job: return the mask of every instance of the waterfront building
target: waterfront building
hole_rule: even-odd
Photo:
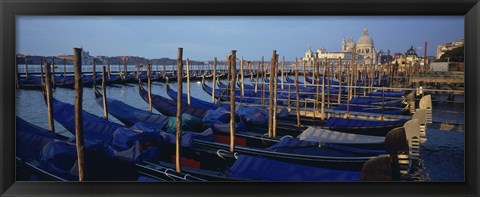
[[[442,44],[437,46],[436,58],[438,59],[446,52],[452,50],[456,48],[461,47],[464,45],[464,39],[460,39],[460,40],[452,42]]]
[[[400,53],[395,53],[393,59],[392,64],[398,64],[398,70],[399,72],[403,72],[407,70],[408,68],[413,67],[420,68],[422,67],[427,68],[424,64],[424,58],[426,57],[422,57],[418,56],[416,51],[414,47],[412,45],[411,48],[407,50],[404,54]],[[426,60],[427,66],[428,66],[432,60],[432,59],[427,57],[427,62]]]
[[[310,47],[305,53],[305,56],[301,59],[308,64],[307,66],[313,65],[314,59],[316,56],[319,62],[323,62],[326,57],[328,62],[338,61],[338,58],[342,58],[342,61],[347,62],[351,62],[352,58],[355,57],[355,63],[368,66],[373,66],[377,65],[380,61],[380,55],[375,48],[373,38],[369,35],[367,27],[363,31],[362,37],[361,35],[355,44],[354,40],[350,36],[347,42],[343,37],[341,44],[341,52],[328,51],[324,48],[318,48],[314,54]]]

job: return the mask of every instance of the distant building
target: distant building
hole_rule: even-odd
[[[305,56],[301,59],[305,62],[307,62],[307,65],[313,65],[314,58],[317,57],[319,62],[323,62],[324,58],[327,58],[328,61],[337,61],[339,57],[343,61],[347,62],[351,61],[355,54],[355,63],[359,64],[371,66],[377,65],[380,61],[380,56],[375,49],[373,39],[369,35],[368,30],[369,29],[365,28],[361,37],[357,40],[356,44],[351,36],[347,42],[344,37],[341,44],[341,52],[329,52],[323,48],[318,48],[314,54],[310,47],[305,53]]]
[[[430,64],[431,70],[434,71],[445,71],[443,72],[449,71],[449,62],[434,62]]]
[[[413,66],[419,68],[426,68],[433,60],[431,57],[422,57],[417,55],[416,51],[412,45],[411,48],[407,50],[404,54],[400,53],[395,53],[392,62],[392,64],[398,64],[398,71],[402,72],[406,70],[408,67],[412,67]],[[425,64],[425,58],[426,58],[426,60],[427,66],[423,65]]]
[[[93,61],[94,57],[92,56],[90,56],[89,52],[82,49],[82,64],[85,65],[89,65],[93,63]]]
[[[464,45],[464,39],[460,39],[460,40],[448,43],[443,43],[445,44],[439,45],[437,47],[436,58],[438,59],[446,52],[452,50],[456,48],[461,47]]]

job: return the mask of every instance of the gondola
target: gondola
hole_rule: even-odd
[[[243,168],[237,168],[234,166],[247,167],[252,167],[243,165],[243,159],[253,158],[258,161],[259,160],[266,164],[268,161],[273,170],[277,166],[284,166],[291,163],[286,163],[282,161],[273,160],[265,158],[260,155],[250,156],[245,156],[242,154],[231,154],[216,148],[214,149],[209,149],[204,146],[197,146],[199,139],[194,139],[193,141],[195,145],[191,147],[187,146],[182,148],[182,163],[184,172],[198,177],[205,178],[208,180],[245,180],[247,179],[240,177],[237,177],[246,172],[242,170],[240,174],[236,172]],[[348,181],[340,173],[359,173],[359,168],[346,168],[350,170],[334,170],[327,168],[310,167],[303,165],[293,164],[288,166],[298,173],[297,167],[303,170],[310,169],[317,172],[309,176],[312,179],[300,178],[295,174],[291,174],[286,177],[281,178],[281,180],[316,180],[320,181],[325,180],[335,180]],[[165,163],[172,163],[173,158],[172,155],[174,146],[163,144],[159,149],[159,162],[143,161],[153,166]],[[94,121],[92,123],[90,118],[86,119],[84,117],[84,124],[96,124],[98,129],[101,127],[102,121]],[[351,160],[345,160],[342,162],[336,164],[340,165],[352,167]],[[58,108],[73,108],[73,106],[68,104],[64,104],[61,106],[55,106]],[[264,175],[261,179],[264,180],[278,180],[274,177],[269,177]],[[330,174],[333,172],[338,176],[325,176],[325,173]],[[143,167],[153,170],[153,168],[144,165]],[[319,173],[323,175],[314,177],[314,175]],[[59,121],[62,125],[66,122]],[[182,140],[182,146],[185,145]],[[98,120],[103,118],[97,117]],[[236,174],[238,176],[232,176]],[[354,180],[359,180],[355,178]],[[318,163],[319,161],[314,162]]]
[[[198,106],[196,104],[199,99],[191,96],[191,105],[182,105],[182,113],[189,114],[202,119],[206,116],[209,110],[218,110],[220,113],[223,109],[229,111],[230,106],[226,104],[217,105],[213,104],[209,104]],[[176,107],[177,103],[171,99],[158,95],[152,94],[152,106],[158,111],[164,115],[169,116],[176,116]],[[301,127],[293,126],[289,124],[283,124],[279,122],[280,126],[277,127],[277,130],[284,135],[295,135],[305,127]],[[139,84],[139,93],[141,97],[145,102],[149,102],[148,99],[148,92]],[[246,124],[245,127],[252,129],[258,129],[261,131],[266,131],[265,125],[259,127],[259,125]],[[279,110],[281,111],[277,114],[279,118],[285,117],[289,116],[287,110]],[[176,98],[176,93],[167,85],[167,94],[172,95],[172,97]],[[246,108],[255,108],[257,107],[245,106],[237,106],[237,108],[241,107],[243,109],[237,110],[237,114],[238,113]],[[251,121],[245,120],[245,123],[254,123]],[[259,111],[265,111],[262,109],[258,108]],[[185,99],[183,103],[187,103]],[[266,116],[266,112],[262,116]],[[283,129],[286,132],[282,133]],[[291,131],[298,131],[294,133]],[[212,114],[213,112],[209,112]],[[228,127],[224,129],[228,129]]]
[[[262,152],[265,157],[280,158],[285,156],[281,154],[278,155],[278,152],[283,153],[287,152],[292,154],[288,155],[291,157],[297,157],[302,158],[302,156],[308,157],[315,156],[319,158],[307,158],[310,159],[314,159],[318,160],[323,159],[324,161],[333,160],[332,158],[336,156],[338,160],[347,159],[357,160],[363,156],[359,155],[372,155],[383,154],[386,152],[370,150],[365,150],[358,148],[356,149],[344,147],[340,145],[333,146],[323,143],[322,148],[318,148],[319,144],[314,142],[303,142],[296,139],[282,139],[272,146],[264,150],[255,150],[255,148],[265,148],[257,146],[265,146],[265,142],[258,138],[252,138],[248,136],[249,135],[240,133],[239,141],[243,141],[243,145],[249,145],[244,149],[239,147],[238,149],[239,153],[248,154],[258,154],[255,152]],[[164,121],[155,121],[160,119],[161,115],[151,113],[147,111],[136,109],[122,102],[111,99],[107,99],[107,106],[113,105],[112,106],[114,110],[108,112],[120,120],[124,120],[126,125],[132,125],[139,122],[143,122],[149,125],[159,125],[164,124]],[[226,136],[228,133],[223,134],[221,133],[216,133],[215,137],[216,141],[222,143],[221,136]],[[198,142],[201,144],[211,148],[219,143],[203,142]],[[101,106],[103,106],[103,101],[101,96],[97,92],[97,103]],[[132,113],[131,117],[116,109],[121,108]],[[295,162],[301,163],[301,159],[291,159],[294,160],[299,160]],[[311,155],[302,155],[302,151]],[[128,120],[126,120],[125,116],[129,116]],[[218,146],[219,149],[224,146]],[[341,157],[347,157],[345,158],[339,158]]]
[[[77,169],[76,168],[77,154],[75,144],[75,139],[69,139],[63,136],[48,131],[44,129],[29,123],[18,117],[16,119],[16,146],[17,180],[24,181],[29,180],[42,181],[78,181]],[[132,181],[145,179],[147,175],[138,173],[135,164],[118,158],[117,156],[124,153],[114,151],[109,147],[103,144],[87,140],[85,142],[85,171],[84,178],[88,181]],[[149,181],[163,181],[168,178],[165,174],[162,176],[158,173],[154,176],[148,175]]]
[[[381,136],[385,136],[391,129],[399,127],[403,125],[408,119],[386,120],[381,121],[377,120],[369,120],[348,118],[334,117],[330,117],[325,121],[307,121],[303,124],[312,125],[336,131],[351,133],[366,135]],[[288,116],[290,117],[283,119],[279,119],[285,121],[289,121],[291,122],[295,120],[293,116]],[[208,91],[207,85],[203,84],[204,90]],[[239,97],[235,100],[240,99]]]

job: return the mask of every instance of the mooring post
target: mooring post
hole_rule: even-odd
[[[122,81],[124,80],[123,77],[122,72],[121,74],[120,62],[118,62],[117,69],[117,73]]]
[[[137,55],[136,59],[135,72],[135,78],[138,79],[139,79],[139,69],[140,67],[139,62],[139,58]]]
[[[53,86],[55,87],[56,83],[55,82],[55,57],[52,58],[52,63],[51,67],[52,71],[50,74],[51,74],[51,81]]]
[[[276,54],[276,50],[273,50],[272,59],[271,57],[270,64],[270,71],[269,90],[269,104],[268,123],[268,135],[269,137],[273,137],[273,117],[274,109],[273,111],[274,105],[274,78],[273,80],[275,69],[275,64]]]
[[[326,95],[327,93],[327,97],[326,100],[327,98],[326,104],[327,102],[327,108],[330,108],[330,99],[331,95],[330,92],[332,83],[331,78],[332,77],[331,74],[331,64],[330,67],[327,63],[326,68],[326,77],[327,83],[326,81],[327,86],[327,90]]]
[[[295,75],[295,82],[294,80],[296,95],[296,111],[297,123],[297,127],[300,127],[300,110],[299,99],[300,101],[299,91],[298,70],[298,64],[296,64]]]
[[[213,73],[212,88],[212,103],[215,103],[215,91],[216,77],[217,61],[217,57],[214,57],[213,68]]]
[[[285,56],[282,56],[282,63],[281,78],[281,88],[283,91],[284,87],[284,76],[285,60]]]
[[[318,57],[316,52],[314,59],[314,63],[312,69],[313,73],[312,71],[312,84],[314,85],[319,83],[316,83],[319,78],[317,80],[316,76],[317,78],[319,74],[317,69],[317,65],[318,63],[317,59]]]
[[[243,65],[244,67],[243,57],[241,57],[240,64],[240,74],[241,80],[240,78],[241,86],[241,100],[243,100],[244,94],[244,80]]]
[[[147,68],[147,75],[148,91],[149,108],[150,113],[151,111],[152,113],[152,97],[151,93],[152,89],[151,85],[152,87],[151,78],[152,74],[151,65],[152,64],[148,63]]]
[[[108,69],[107,67],[108,73],[108,80],[111,80],[111,59],[109,56],[108,61]]]
[[[357,66],[359,65],[355,64],[354,64],[352,76],[353,78],[353,82],[352,80],[354,88],[353,91],[353,95],[357,95],[357,86],[356,88],[358,79],[357,75],[358,76]]]
[[[303,81],[304,87],[308,86],[305,84],[307,83],[306,80],[306,61],[302,61],[303,69]]]
[[[25,77],[27,81],[29,79],[28,64],[28,56],[25,56]]]
[[[52,93],[50,75],[50,64],[46,62],[45,63],[45,87],[47,103],[48,119],[48,125],[49,129],[47,129],[51,132],[55,132],[53,114],[53,108]]]
[[[260,73],[259,69],[260,71],[260,61],[258,65],[256,68],[256,78],[254,86],[256,87],[254,87],[255,89],[254,88],[255,92],[256,94],[258,90],[259,72]]]
[[[183,48],[178,48],[177,67],[177,82],[178,86],[177,95],[177,103],[176,120],[177,124],[176,125],[176,160],[175,158],[176,164],[176,171],[180,173],[181,171],[181,161],[180,157],[181,153],[182,128],[182,100],[183,90],[182,86],[183,70],[183,62],[182,58],[183,54]]]
[[[235,94],[236,74],[236,50],[232,50],[231,52],[230,61],[231,75],[232,79],[230,83],[230,152],[233,153],[235,152]]]
[[[252,62],[248,62],[249,69],[250,73],[250,81],[253,82],[253,76],[254,74]]]
[[[189,58],[187,58],[186,61],[186,70],[187,86],[187,104],[190,105],[190,73]]]
[[[41,77],[41,82],[44,83],[44,73],[43,68],[44,70],[43,66],[44,62],[45,62],[47,61],[43,61],[43,57],[41,60],[40,67],[41,74],[40,79]]]
[[[363,96],[366,96],[367,90],[367,73],[366,69],[367,71],[366,67],[363,67],[362,71],[362,75],[361,78],[362,76],[363,86]]]
[[[164,79],[166,78],[166,65],[164,62],[163,66],[163,70],[162,74]]]
[[[346,64],[346,71],[347,87],[347,108],[346,112],[344,116],[344,118],[348,118],[349,116],[349,109],[351,88],[351,81],[350,72],[351,64]],[[354,60],[350,61],[353,62],[353,61]]]
[[[323,68],[322,75],[323,73],[322,82],[322,94],[321,111],[321,119],[324,120],[325,118],[325,79],[326,75],[327,61],[327,57],[325,57],[324,60]]]
[[[123,76],[124,80],[126,80],[127,72],[127,67],[128,59],[129,58],[125,57],[124,62],[124,71]]]
[[[339,72],[338,78],[339,76],[339,92],[338,96],[337,100],[338,99],[337,103],[340,105],[341,101],[342,91],[342,84],[343,82],[342,77],[343,79],[342,74],[343,76],[342,69],[342,59],[343,58],[339,57],[339,64],[338,68]]]
[[[274,65],[274,70],[273,77],[271,77],[271,81],[272,80],[274,85],[273,94],[273,111],[272,116],[273,114],[272,127],[272,137],[275,138],[276,136],[276,129],[277,111],[277,100],[278,78],[278,56],[276,53],[274,61],[272,65]],[[270,92],[272,91],[270,88]]]
[[[262,87],[261,98],[261,104],[264,108],[265,106],[265,76],[266,72],[264,70],[264,56],[262,56],[261,68],[262,76],[262,84],[261,82]],[[271,92],[271,89],[270,90]]]
[[[77,158],[78,167],[79,181],[84,181],[84,144],[83,125],[82,102],[83,100],[82,95],[83,97],[82,70],[81,53],[82,49],[78,48],[74,48],[74,55],[73,59],[74,67],[75,92],[75,102],[74,100],[75,108],[75,136],[76,140]]]
[[[107,101],[106,84],[106,68],[104,64],[102,67],[102,91],[103,107],[104,119],[108,120],[108,114]]]
[[[96,63],[95,58],[93,58],[92,73],[93,86],[95,87],[96,85]]]
[[[66,59],[64,58],[62,58],[64,71],[63,74],[63,79],[65,82],[66,78]]]
[[[318,58],[318,53],[315,54],[314,62],[312,70],[312,79],[313,77],[312,83],[316,88],[315,100],[314,103],[313,114],[313,118],[316,118],[316,115],[318,111],[318,105],[320,97],[319,93],[320,89],[319,84],[320,86],[319,74],[320,76],[320,70]],[[319,79],[316,79],[317,78]],[[323,87],[323,84],[322,85]]]
[[[385,119],[384,118],[384,106],[385,102],[384,104],[385,100],[384,101],[385,96],[384,87],[382,87],[382,103],[381,116],[381,120]]]

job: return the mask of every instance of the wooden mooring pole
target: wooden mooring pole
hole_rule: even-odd
[[[74,66],[75,94],[75,98],[74,102],[75,106],[75,135],[76,141],[77,157],[78,169],[79,181],[84,181],[84,146],[83,123],[82,105],[83,99],[83,85],[82,80],[83,82],[82,71],[82,61],[81,53],[82,49],[78,48],[74,48],[74,55],[73,60]]]
[[[273,114],[272,125],[272,137],[275,138],[276,136],[276,130],[277,112],[277,97],[278,81],[277,83],[278,77],[278,55],[276,54],[272,65],[274,65],[274,72],[272,77],[271,75],[271,80],[272,80],[274,85],[273,94],[273,111],[272,116]],[[272,92],[272,89],[270,89],[270,92]]]
[[[244,72],[243,74],[244,68],[243,70],[244,62],[243,57],[241,57],[240,64],[240,78],[241,76],[240,80],[241,86],[240,85],[241,91],[241,99],[243,99],[244,95]]]
[[[151,82],[152,72],[151,65],[152,64],[148,63],[147,68],[147,75],[148,91],[149,108],[150,113],[151,111],[152,113],[152,96],[151,91],[152,93],[152,86],[151,88],[152,84]]]
[[[63,78],[65,82],[66,76],[66,69],[67,71],[66,66],[66,59],[64,58],[62,58],[64,71],[63,74]]]
[[[52,66],[51,70],[52,68],[51,72],[52,70],[51,75],[52,75],[51,78],[52,85],[55,87],[56,84],[55,79],[55,57],[52,58],[52,63],[51,68]]]
[[[306,77],[306,61],[302,61],[303,65],[303,79],[304,87],[308,86],[305,84],[307,84]]]
[[[339,61],[338,72],[339,72],[338,77],[340,83],[339,84],[339,90],[337,103],[340,105],[341,101],[342,91],[342,82],[343,84],[342,75],[343,75],[342,70],[342,61],[341,57],[339,57]]]
[[[93,58],[92,73],[93,86],[95,87],[96,83],[96,63],[95,58]]]
[[[260,63],[259,63],[256,69],[256,78],[254,86],[256,87],[254,87],[255,89],[254,88],[255,92],[256,94],[258,90],[259,72],[260,73],[259,69],[260,71]],[[263,102],[262,100],[261,102]]]
[[[321,105],[321,119],[324,120],[325,118],[325,84],[326,86],[325,80],[326,76],[327,62],[327,57],[325,57],[324,60],[323,68],[322,75],[323,73],[322,82],[322,93],[321,100],[322,98]]]
[[[187,77],[186,75],[187,79],[187,104],[190,105],[190,73],[189,58],[187,58],[186,61],[186,73]]]
[[[299,102],[300,98],[299,93],[299,89],[298,72],[298,66],[296,63],[295,76],[295,81],[294,81],[296,92],[296,111],[297,123],[297,127],[300,127],[301,123],[300,122],[300,107]]]
[[[272,59],[271,57],[270,64],[270,71],[269,90],[269,97],[268,124],[268,135],[269,137],[273,137],[273,115],[274,111],[273,109],[274,105],[273,101],[274,101],[274,78],[273,80],[275,69],[275,64],[276,54],[276,50],[273,50]]]
[[[180,160],[181,154],[181,150],[182,128],[182,98],[183,90],[182,86],[183,70],[183,62],[182,58],[183,54],[183,48],[178,48],[177,67],[177,82],[178,86],[177,95],[177,103],[176,120],[177,124],[176,125],[176,158],[175,156],[176,171],[180,173],[181,171],[181,158]]]
[[[103,105],[104,119],[108,120],[108,114],[107,101],[106,84],[106,70],[105,65],[103,65],[102,70],[102,93]]]
[[[285,56],[282,56],[282,62],[281,77],[281,88],[283,91],[284,87],[284,77],[285,61]]]
[[[232,79],[230,83],[230,152],[233,153],[235,152],[235,99],[236,69],[236,50],[232,50],[231,52],[230,61],[231,75]]]
[[[45,63],[45,82],[44,80],[45,86],[45,90],[47,102],[48,120],[48,125],[49,129],[47,129],[51,132],[55,132],[53,114],[53,108],[52,93],[50,76],[50,65],[49,63]]]
[[[28,56],[25,56],[25,77],[27,81],[29,79],[28,64]]]
[[[41,82],[44,83],[44,70],[43,72],[44,67],[43,66],[44,62],[47,62],[42,60],[44,59],[42,58],[40,66],[41,75],[40,78],[41,78]]]
[[[108,61],[108,70],[107,68],[108,72],[108,80],[111,80],[111,59],[109,56]]]
[[[217,57],[214,57],[213,70],[212,88],[212,103],[215,103],[215,89],[216,77],[217,61]]]
[[[264,56],[262,56],[262,60],[260,65],[261,75],[262,81],[260,85],[261,85],[261,103],[262,107],[265,107],[265,79],[264,62]],[[258,81],[260,79],[257,79],[257,83]]]

